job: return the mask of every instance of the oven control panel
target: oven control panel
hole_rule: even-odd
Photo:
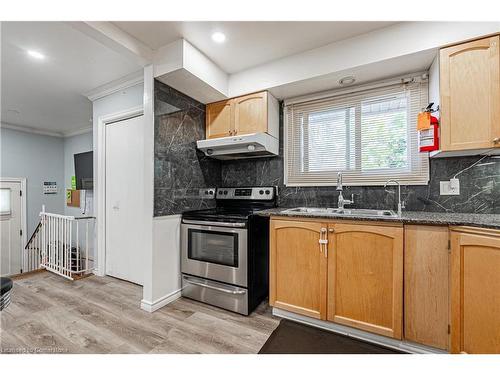
[[[216,199],[231,199],[236,200],[240,199],[253,200],[270,200],[274,199],[275,195],[275,187],[249,187],[247,188],[217,188],[216,193]]]

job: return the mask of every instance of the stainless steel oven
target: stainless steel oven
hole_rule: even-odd
[[[268,295],[269,218],[255,215],[256,211],[276,206],[276,189],[272,187],[254,187],[252,188],[217,188],[215,196],[216,206],[208,209],[183,212],[181,227],[181,252],[182,296],[247,315]]]
[[[247,272],[247,233],[246,222],[216,222],[200,221],[183,219],[181,226],[181,271],[186,274],[244,287],[248,287]]]

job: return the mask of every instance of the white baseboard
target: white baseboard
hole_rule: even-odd
[[[273,308],[272,313],[276,316],[333,332],[361,340],[408,353],[419,354],[447,354],[447,352],[442,350],[414,343],[399,340],[370,333],[357,329],[330,322],[304,316],[277,308]]]
[[[151,313],[159,309],[176,300],[181,297],[181,289],[179,289],[158,299],[153,302],[150,302],[143,299],[141,302],[141,309]]]

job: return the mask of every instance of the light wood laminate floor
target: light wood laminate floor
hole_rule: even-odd
[[[81,280],[71,282],[48,272],[42,272],[23,279],[15,280],[11,305],[0,313],[0,353],[257,353],[279,323],[279,319],[273,317],[267,303],[263,303],[248,317],[243,316],[194,301],[182,298],[151,314],[139,309],[143,287],[109,277],[92,276]]]

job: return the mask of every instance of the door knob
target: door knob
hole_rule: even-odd
[[[498,144],[500,141],[500,137],[497,137],[493,139],[493,143],[496,144]]]

